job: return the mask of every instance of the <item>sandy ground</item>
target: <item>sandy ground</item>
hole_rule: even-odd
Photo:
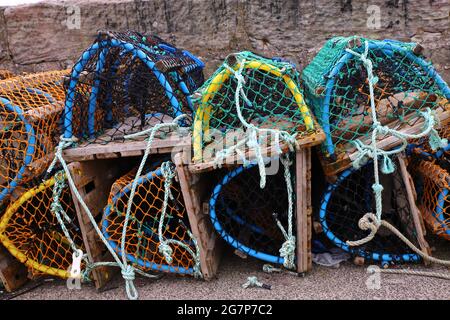
[[[171,276],[166,276],[156,281],[142,278],[137,278],[135,282],[140,295],[140,299],[288,299],[433,299],[450,299],[450,291],[449,282],[441,279],[412,276],[381,274],[379,289],[368,289],[366,282],[368,278],[366,267],[358,267],[349,262],[345,262],[337,269],[323,267],[315,265],[312,271],[303,278],[287,274],[267,274],[261,271],[263,263],[251,258],[244,260],[228,252],[223,258],[217,279],[209,282],[194,279]],[[81,290],[68,290],[64,281],[58,280],[47,282],[36,288],[13,299],[105,299],[109,300],[126,299],[124,282],[119,275],[108,286],[108,290],[99,293],[92,284],[82,285]],[[259,280],[272,286],[272,290],[257,288],[242,289],[241,285],[246,281],[247,277],[253,275],[257,276]],[[425,267],[421,265],[408,266],[415,270],[438,271],[450,272],[443,267]]]

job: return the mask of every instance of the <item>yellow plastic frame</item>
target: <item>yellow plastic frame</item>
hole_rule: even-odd
[[[224,69],[213,78],[202,97],[201,106],[196,112],[193,129],[193,146],[194,154],[193,161],[202,161],[202,129],[208,135],[210,118],[211,106],[207,106],[207,103],[215,93],[222,87],[223,83],[229,79],[232,74],[232,71],[228,69]],[[293,96],[298,106],[303,118],[305,125],[308,130],[314,130],[314,123],[307,106],[304,101],[299,89],[289,75],[282,73],[280,69],[272,65],[253,60],[245,61],[244,68],[253,69],[258,69],[272,74],[278,77],[282,77]],[[237,70],[241,67],[238,61],[232,69]]]
[[[50,275],[57,276],[63,278],[69,278],[70,274],[67,270],[63,270],[52,267],[42,265],[36,261],[30,259],[14,245],[4,233],[9,221],[13,215],[19,208],[22,204],[34,196],[55,184],[55,179],[52,177],[41,184],[37,187],[31,189],[26,192],[16,200],[16,201],[9,205],[5,213],[0,220],[0,240],[10,253],[22,263],[24,263],[28,267]]]

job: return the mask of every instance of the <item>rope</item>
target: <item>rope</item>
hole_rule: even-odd
[[[242,285],[243,288],[246,289],[252,287],[258,287],[270,290],[271,288],[271,286],[259,282],[256,276],[251,276],[247,278],[247,282]]]
[[[385,220],[378,221],[373,213],[366,213],[360,221],[359,227],[363,230],[371,230],[371,234],[376,233],[380,226],[385,227],[393,233],[401,240],[412,250],[419,255],[425,260],[434,263],[446,266],[450,266],[450,260],[446,260],[435,258],[423,252],[418,248],[408,239],[396,228],[391,224]],[[428,272],[409,270],[380,270],[380,272],[401,274],[418,275],[436,277],[450,280],[450,275],[444,273]]]
[[[348,48],[345,50],[360,59],[367,71],[370,97],[370,102],[373,125],[373,130],[371,136],[371,144],[367,145],[358,140],[354,141],[355,146],[359,152],[357,157],[353,162],[353,167],[358,168],[365,163],[367,158],[373,158],[374,176],[375,182],[372,187],[375,196],[376,220],[381,222],[382,208],[382,195],[383,187],[380,183],[378,162],[379,156],[382,156],[382,172],[386,174],[392,173],[395,169],[394,165],[390,156],[402,152],[407,146],[407,139],[417,139],[430,134],[430,145],[433,149],[439,146],[444,146],[448,143],[446,139],[440,139],[437,132],[434,127],[437,122],[433,113],[430,108],[426,108],[426,112],[420,112],[424,119],[424,130],[418,134],[406,134],[382,125],[379,121],[377,117],[373,86],[378,82],[378,77],[374,76],[372,61],[368,58],[369,48],[368,42],[366,39],[364,53],[360,54]],[[398,138],[402,141],[401,147],[390,151],[386,151],[377,147],[377,136],[390,134]],[[347,245],[354,246],[361,245],[368,242],[374,238],[375,234],[371,229],[371,233],[366,237],[357,241],[347,241]],[[366,226],[367,221],[361,221],[360,226]]]
[[[277,225],[285,237],[285,241],[279,251],[280,253],[280,257],[284,258],[283,266],[289,269],[296,269],[295,260],[296,238],[293,234],[293,196],[292,183],[291,176],[289,168],[292,163],[289,158],[289,154],[283,154],[280,159],[283,165],[284,169],[284,175],[286,183],[288,196],[288,230],[287,232],[278,219],[276,213],[274,215]]]
[[[70,138],[61,137],[55,152],[55,156],[47,171],[48,175],[51,172],[58,161],[61,163],[72,191],[88,217],[92,225],[103,242],[114,258],[115,262],[110,262],[88,263],[85,272],[82,273],[85,278],[94,268],[102,266],[120,267],[122,275],[125,281],[125,286],[127,295],[130,300],[136,300],[138,297],[138,293],[134,285],[135,272],[143,276],[154,279],[160,278],[154,275],[148,274],[137,269],[127,263],[124,247],[125,241],[126,229],[130,214],[131,205],[137,185],[137,179],[139,178],[151,149],[151,145],[155,136],[156,132],[165,127],[170,128],[179,128],[178,121],[187,116],[183,114],[175,118],[172,123],[163,123],[157,124],[152,128],[126,136],[124,138],[129,139],[150,133],[144,155],[133,183],[124,224],[121,241],[121,245],[122,261],[118,256],[105,237],[99,228],[91,212],[76,187],[65,160],[62,155],[62,151],[66,148],[71,146],[78,140],[74,137]],[[55,208],[59,206],[57,204]]]
[[[163,236],[163,229],[165,217],[169,199],[174,200],[173,196],[170,189],[172,184],[172,180],[176,174],[174,166],[172,162],[168,161],[161,164],[161,172],[164,178],[164,187],[165,189],[163,205],[159,222],[158,231],[159,242],[159,246],[158,250],[164,257],[168,264],[171,264],[173,260],[172,256],[173,252],[172,247],[171,249],[170,244],[175,244],[184,248],[193,257],[195,266],[193,268],[195,277],[202,277],[200,266],[199,251],[199,247],[197,241],[188,228],[186,228],[188,235],[193,242],[196,248],[196,253],[193,252],[189,246],[182,242],[174,239],[165,239]]]
[[[264,159],[262,155],[261,147],[258,138],[262,134],[274,134],[275,147],[277,155],[283,153],[280,146],[280,139],[286,142],[290,151],[294,151],[296,146],[296,133],[292,135],[286,131],[275,129],[262,129],[246,121],[242,114],[240,100],[241,95],[245,103],[252,107],[252,104],[246,95],[243,89],[245,82],[242,72],[245,65],[245,59],[243,59],[237,71],[236,71],[225,63],[224,66],[233,74],[237,81],[237,86],[235,92],[235,105],[238,117],[241,123],[246,129],[246,136],[231,147],[222,150],[216,153],[215,162],[220,168],[224,158],[235,152],[240,156],[244,163],[244,167],[248,163],[243,152],[239,148],[243,145],[247,144],[247,146],[255,151],[255,155],[259,170],[260,178],[260,188],[263,189],[266,184],[266,176]],[[287,232],[274,213],[277,224],[286,239],[279,251],[280,257],[284,258],[283,265],[289,269],[295,269],[295,260],[296,238],[293,234],[292,220],[293,218],[293,195],[291,177],[289,167],[292,164],[287,153],[279,157],[283,165],[288,194],[288,230]]]
[[[446,280],[450,280],[450,275],[438,272],[432,272],[416,270],[402,269],[380,269],[374,272],[376,272],[390,274],[402,274],[416,276],[421,276],[438,278]]]

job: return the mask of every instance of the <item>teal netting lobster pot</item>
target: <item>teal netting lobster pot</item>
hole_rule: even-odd
[[[67,86],[67,95],[65,105],[64,138],[75,138],[85,141],[103,143],[123,140],[124,135],[148,129],[159,123],[168,122],[182,114],[192,115],[193,109],[189,95],[203,83],[203,63],[191,53],[177,48],[156,36],[144,35],[133,31],[119,32],[104,31],[99,33],[95,41],[81,56],[73,68]]]
[[[336,182],[329,184],[322,197],[319,215],[322,228],[325,234],[335,245],[352,254],[373,261],[377,261],[381,263],[397,263],[418,261],[420,257],[415,253],[391,231],[382,226],[372,240],[360,246],[349,246],[346,241],[354,241],[362,239],[369,235],[370,231],[361,229],[358,222],[366,213],[375,212],[376,201],[372,186],[375,184],[373,168],[373,163],[369,162],[359,169],[351,168],[341,173]],[[382,217],[405,235],[414,245],[418,246],[417,233],[411,209],[413,205],[409,202],[404,178],[398,169],[393,174],[380,174],[380,182],[384,188],[382,192],[383,206]]]
[[[373,40],[355,37],[336,37],[327,41],[323,47],[309,65],[303,70],[302,77],[305,97],[309,106],[316,116],[326,135],[326,139],[321,146],[321,159],[327,175],[332,175],[342,171],[350,166],[353,159],[350,155],[356,150],[354,143],[357,139],[366,144],[370,143],[371,135],[375,128],[373,110],[380,125],[409,134],[417,134],[426,127],[420,122],[429,121],[431,115],[442,120],[447,116],[445,112],[450,94],[449,87],[432,66],[421,54],[421,47],[413,43],[406,43],[390,40]],[[380,148],[387,150],[391,149],[402,143],[401,139],[382,142]],[[373,97],[375,110],[371,109],[371,96],[369,87],[370,64],[372,68]],[[377,140],[381,141],[393,135],[386,131],[378,133]]]
[[[257,164],[251,164],[246,167],[241,166],[226,172],[214,188],[209,203],[209,212],[212,223],[216,231],[229,245],[242,254],[254,257],[263,261],[275,264],[285,264],[285,259],[280,250],[286,242],[286,235],[289,235],[289,224],[292,228],[291,232],[296,233],[294,218],[289,216],[289,201],[286,180],[283,174],[283,168],[279,169],[277,174],[267,176],[266,186],[260,189],[260,178]]]

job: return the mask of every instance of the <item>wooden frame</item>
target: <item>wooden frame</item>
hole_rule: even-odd
[[[306,149],[321,144],[325,139],[325,133],[315,120],[314,122],[315,128],[317,128],[315,132],[303,137],[297,138],[296,145],[296,149]],[[218,164],[215,159],[209,159],[204,159],[200,161],[191,163],[189,165],[189,170],[194,173],[198,173],[211,171],[217,168]],[[221,165],[226,167],[231,166],[242,165],[243,163],[236,153],[233,154],[223,159]],[[270,158],[277,155],[278,146],[271,144],[261,150],[261,156]],[[255,159],[255,150],[250,150],[246,147],[244,154],[246,159],[249,160]],[[283,152],[287,152],[289,148],[287,144],[284,142],[280,143],[280,147]]]
[[[63,156],[65,160],[69,162],[78,161],[84,161],[100,159],[110,159],[124,157],[144,156],[143,155],[147,145],[147,140],[129,140],[131,141],[119,142],[110,142],[105,144],[99,143],[84,143],[76,147],[63,150]],[[187,135],[185,136],[181,136],[175,132],[164,138],[155,137],[150,150],[150,153],[157,153],[162,154],[171,152],[176,148],[182,149],[191,145],[191,137]]]
[[[301,148],[296,154],[296,213],[297,239],[297,272],[300,274],[304,274],[312,269],[312,256],[311,249],[312,227],[311,179],[311,148]]]
[[[359,152],[352,143],[347,143],[345,146],[339,147],[346,152],[336,152],[337,158],[335,161],[325,157],[323,153],[319,151],[319,158],[325,174],[330,182],[334,182],[336,179],[338,174],[352,166],[352,162],[357,158]],[[404,121],[415,121],[414,125],[405,127],[400,130],[402,133],[411,134],[417,134],[421,131],[424,124],[424,117],[417,118],[417,114],[414,113],[405,118]],[[401,140],[399,138],[389,135],[389,136],[377,142],[377,147],[386,150],[390,150],[401,144]],[[447,125],[450,121],[450,108],[444,106],[442,109],[436,110],[436,114],[440,120],[441,125]],[[400,121],[396,121],[386,124],[391,128],[395,128],[401,125]],[[361,141],[365,144],[371,144],[371,136]]]
[[[106,206],[112,185],[123,173],[117,160],[113,160],[78,162],[73,162],[68,166],[75,185],[78,191],[95,218],[101,217],[104,207]],[[91,262],[113,261],[111,255],[98,235],[91,222],[75,195],[73,190],[71,190],[79,223],[82,236],[88,257]],[[91,272],[97,289],[104,287],[118,269],[111,267],[98,267]]]
[[[215,231],[209,218],[209,211],[207,207],[207,203],[202,203],[208,198],[211,185],[206,177],[199,173],[192,173],[189,169],[186,159],[186,153],[179,152],[172,158],[176,166],[178,177],[182,192],[184,201],[188,215],[192,233],[197,240],[200,250],[200,256],[201,270],[205,280],[212,280],[216,275],[221,258],[222,248],[222,244],[221,240]]]

